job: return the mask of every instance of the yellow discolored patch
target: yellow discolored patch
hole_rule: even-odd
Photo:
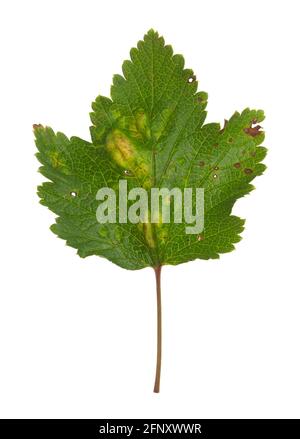
[[[108,136],[107,141],[107,148],[111,153],[113,158],[120,166],[125,167],[129,165],[132,161],[134,157],[134,147],[127,136],[123,133],[120,130],[116,129]]]
[[[153,235],[152,224],[148,222],[149,223],[143,223],[143,230],[146,241],[150,248],[154,248],[155,247],[155,243]]]
[[[150,139],[151,135],[151,132],[149,122],[147,116],[144,112],[140,111],[142,112],[138,112],[135,119],[136,119],[136,125],[137,131],[141,134],[143,138],[148,139]]]
[[[159,224],[156,224],[157,229],[156,230],[156,234],[160,242],[162,242],[164,244],[166,242],[168,235],[168,231],[166,227],[166,226],[161,223],[157,223]]]
[[[65,162],[62,160],[57,151],[52,151],[54,152],[50,152],[49,155],[51,162],[52,166],[55,168],[60,168],[58,167],[64,168],[65,166]]]
[[[143,152],[141,147],[135,143],[124,133],[119,129],[115,129],[108,135],[106,144],[107,148],[115,162],[126,171],[130,172],[131,175],[140,178],[143,183],[143,187],[148,187],[150,180],[149,166],[150,164],[150,152],[148,160],[147,153]]]

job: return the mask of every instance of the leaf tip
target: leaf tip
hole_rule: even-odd
[[[152,28],[150,28],[147,33],[146,35],[148,35],[148,36],[153,38],[154,37],[158,37],[158,32],[156,31]]]
[[[42,124],[33,124],[32,127],[34,133],[36,133],[40,130],[45,128],[44,127]]]

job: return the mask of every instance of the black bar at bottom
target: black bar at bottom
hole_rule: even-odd
[[[232,419],[225,420],[217,419],[151,419],[147,420],[133,419],[120,420],[116,419],[103,419],[99,420],[91,419],[36,419],[23,419],[2,419],[0,423],[0,436],[4,438],[9,437],[21,438],[27,436],[31,438],[81,438],[85,439],[100,438],[162,438],[166,437],[181,438],[191,436],[197,438],[220,438],[224,437],[236,438],[251,437],[255,438],[264,434],[268,437],[276,436],[289,437],[300,427],[300,419],[249,419],[245,420],[241,419],[236,420]]]

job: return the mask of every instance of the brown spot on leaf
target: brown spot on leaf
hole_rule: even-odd
[[[244,131],[245,133],[253,137],[254,137],[260,134],[262,131],[259,130],[262,128],[260,125],[255,125],[257,122],[255,118],[251,123],[249,127],[245,128]],[[254,125],[256,126],[253,126]]]
[[[39,124],[33,124],[33,128],[34,130],[39,128],[43,128],[43,125]]]
[[[245,168],[244,170],[245,174],[249,174],[248,175],[253,173],[253,170],[249,168]]]
[[[217,143],[213,144],[213,148],[214,146],[215,148],[219,146],[219,145],[220,144]]]
[[[233,166],[238,169],[241,167],[241,163],[239,162],[238,162],[233,165]]]
[[[204,236],[200,234],[200,235],[197,236],[197,241],[201,241],[204,240]]]
[[[199,164],[200,167],[202,167],[206,164],[205,163],[204,161],[200,161]]]

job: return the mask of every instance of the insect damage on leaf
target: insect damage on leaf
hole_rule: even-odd
[[[245,133],[246,133],[254,137],[260,134],[262,132],[260,131],[262,127],[260,125],[252,126],[252,125],[257,123],[257,121],[255,120],[251,122],[250,126],[244,129]]]
[[[220,254],[232,251],[244,228],[244,221],[231,213],[236,200],[253,190],[252,180],[263,173],[265,166],[262,162],[266,154],[266,149],[260,146],[265,137],[260,124],[264,118],[263,111],[246,109],[226,119],[222,128],[219,123],[205,123],[207,99],[207,92],[197,91],[198,81],[193,71],[185,67],[183,57],[174,53],[172,49],[157,32],[150,30],[130,53],[130,59],[123,62],[122,75],[114,75],[110,98],[98,96],[92,104],[90,142],[76,137],[67,138],[64,134],[38,124],[33,126],[38,150],[37,156],[42,165],[40,171],[49,180],[37,188],[41,202],[57,215],[56,222],[50,229],[68,245],[75,248],[81,257],[96,255],[103,257],[124,268],[134,270],[150,266],[155,268],[160,291],[160,267],[169,264],[174,265],[197,259],[218,258]],[[197,211],[197,201],[191,197],[191,209],[186,209],[176,219],[175,197],[161,197],[162,210],[170,205],[171,219],[165,222],[160,212],[153,222],[149,205],[144,206],[138,199],[151,198],[153,189],[171,191],[175,188],[180,191],[179,198],[187,199],[189,190],[193,191],[200,187],[204,194],[203,217],[203,231],[196,227],[189,234],[191,213]],[[100,197],[105,204],[106,198],[97,192],[102,188],[107,188],[106,197],[116,202],[114,208],[107,206],[107,217],[116,221],[99,222],[97,215]],[[125,206],[135,219],[139,213],[140,220],[128,221],[121,211]],[[121,193],[120,182],[125,180],[128,197]]]

